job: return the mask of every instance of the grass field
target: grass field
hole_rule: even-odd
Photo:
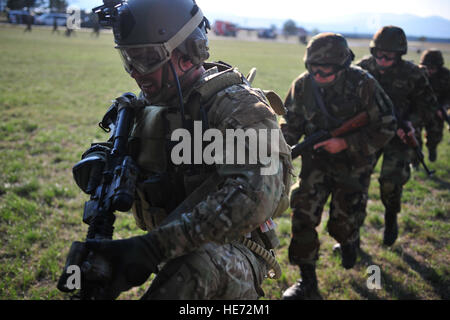
[[[94,140],[102,141],[107,138],[97,126],[111,100],[127,91],[137,92],[137,87],[124,71],[118,55],[114,52],[112,34],[101,34],[99,39],[91,37],[89,33],[78,32],[74,39],[52,34],[49,29],[34,29],[32,33],[23,33],[23,28],[0,27],[0,241],[0,299],[66,299],[55,287],[72,241],[84,239],[87,228],[82,222],[83,203],[88,199],[76,186],[72,178],[71,168]],[[436,178],[427,179],[423,171],[414,172],[404,191],[403,210],[399,217],[400,237],[392,248],[382,247],[383,215],[384,209],[379,198],[378,183],[379,167],[374,174],[370,189],[367,220],[362,230],[362,253],[354,270],[346,271],[340,266],[340,258],[332,254],[333,239],[326,232],[327,211],[323,215],[322,223],[319,228],[321,251],[318,267],[319,288],[325,299],[450,299],[450,223],[450,155],[449,132],[446,131],[437,162],[429,165],[436,170]],[[210,42],[212,60],[222,60],[236,66],[245,74],[254,66],[258,71],[254,86],[272,90],[284,97],[293,79],[305,70],[302,62],[304,47],[297,44],[214,40]],[[284,272],[280,280],[265,280],[263,287],[267,299],[279,299],[282,292],[298,278],[297,268],[288,264],[287,253],[290,237],[290,212],[286,212],[277,222],[282,246],[276,251]],[[115,238],[123,238],[143,233],[137,229],[131,214],[117,214]],[[368,275],[366,270],[369,265],[379,265],[382,276],[382,290],[369,290],[366,285]],[[148,283],[121,295],[119,299],[136,299],[148,288]],[[366,47],[354,47],[358,59],[369,53]],[[417,62],[419,57],[413,52],[406,57]],[[295,163],[297,175],[301,167],[298,159]],[[445,58],[449,67],[450,57],[448,49]]]

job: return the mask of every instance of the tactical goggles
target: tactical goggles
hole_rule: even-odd
[[[142,74],[147,74],[153,72],[157,70],[165,63],[170,59],[170,52],[166,51],[162,46],[156,45],[154,46],[149,46],[138,48],[118,48],[120,56],[124,65],[126,71],[131,74],[133,69]]]
[[[397,53],[396,52],[384,51],[375,49],[373,53],[374,57],[381,60],[382,59],[384,58],[387,61],[391,61],[396,59],[397,55]]]
[[[130,73],[134,70],[138,71],[141,74],[146,74],[151,73],[157,70],[168,61],[170,60],[173,50],[183,43],[188,36],[200,25],[204,18],[200,8],[197,12],[171,39],[166,42],[162,43],[139,45],[115,46],[119,51],[121,57],[126,71]]]
[[[309,72],[314,76],[320,75],[322,78],[326,78],[336,74],[337,73],[342,69],[342,67],[337,65],[333,65],[329,64],[325,65],[312,64],[308,66],[308,68]],[[325,72],[319,67],[322,67],[326,69],[331,69],[331,71],[329,72]]]

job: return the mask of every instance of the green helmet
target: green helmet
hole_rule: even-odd
[[[444,65],[444,61],[443,56],[440,50],[434,49],[430,49],[425,51],[424,51],[421,57],[420,62],[421,65],[429,65],[434,66],[441,67]]]
[[[308,43],[304,58],[304,61],[307,67],[312,64],[324,65],[328,64],[348,68],[355,57],[346,40],[342,35],[334,33],[322,33],[313,37]]]
[[[393,26],[385,26],[376,32],[370,44],[371,53],[373,54],[374,49],[377,49],[385,51],[397,52],[403,55],[407,53],[407,40],[406,36],[404,32],[401,28]]]
[[[104,0],[105,5],[92,9],[98,14],[104,25],[112,26],[116,47],[120,52],[126,68],[132,66],[142,73],[152,72],[167,62],[171,57],[173,50],[177,49],[189,57],[194,64],[199,65],[209,57],[208,48],[208,40],[206,35],[209,23],[194,0]]]

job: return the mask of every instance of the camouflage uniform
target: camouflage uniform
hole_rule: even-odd
[[[441,106],[450,106],[450,70],[445,67],[441,67],[439,71],[434,75],[429,77],[430,83],[436,95],[438,100],[438,104]]]
[[[359,229],[365,218],[369,184],[376,153],[394,135],[395,123],[390,100],[372,76],[360,68],[348,67],[337,82],[328,88],[319,88],[328,111],[332,116],[342,121],[347,120],[364,111],[369,112],[369,125],[345,137],[349,148],[337,154],[330,154],[325,151],[310,152],[302,157],[302,165],[299,188],[292,192],[291,205],[293,210],[292,223],[292,238],[289,250],[290,261],[294,264],[314,264],[318,258],[319,244],[318,235],[315,229],[320,223],[324,205],[331,193],[330,217],[327,227],[330,234],[340,243],[353,242],[359,238]],[[285,102],[288,112],[285,118],[286,124],[281,126],[287,142],[291,145],[296,144],[302,136],[306,138],[320,130],[331,130],[337,127],[329,122],[316,103],[311,85],[313,79],[309,72],[305,72],[294,81]],[[331,44],[323,50],[330,50]]]
[[[426,50],[421,57],[420,67],[424,69],[428,65],[437,67],[437,72],[431,75],[427,75],[438,101],[438,105],[442,107],[446,111],[450,103],[450,70],[444,67],[444,60],[440,51],[431,49],[433,50]],[[437,146],[442,140],[443,136],[444,120],[439,117],[435,123],[436,127],[431,130],[427,130],[426,143],[427,147],[430,152],[436,151]]]
[[[288,192],[290,169],[290,151],[280,131],[280,170],[274,175],[260,175],[261,165],[221,165],[187,169],[174,166],[154,154],[166,154],[165,160],[170,158],[169,142],[162,143],[159,151],[154,149],[152,141],[159,138],[146,114],[155,107],[146,107],[139,116],[132,136],[138,141],[139,151],[136,156],[138,164],[145,173],[138,188],[139,196],[133,208],[138,225],[143,229],[151,232],[166,263],[153,282],[144,298],[153,299],[255,299],[262,295],[260,286],[268,270],[268,265],[264,260],[237,240],[251,232],[252,240],[267,248],[272,249],[266,238],[269,232],[261,233],[260,226],[274,215],[284,193]],[[207,122],[208,128],[218,128],[223,134],[228,129],[279,129],[276,117],[264,95],[260,90],[250,88],[246,81],[221,90],[208,99],[208,105]],[[190,212],[169,224],[158,226],[159,222],[177,206],[179,202],[209,176],[215,169],[223,179],[223,185],[213,191]],[[235,71],[230,70],[219,73],[217,67],[211,67],[188,94],[184,95],[193,120],[196,116],[195,93],[201,92],[205,86],[229,73],[243,77]],[[181,126],[178,108],[161,106],[168,111],[165,117],[166,127],[163,131],[170,132]],[[162,189],[163,199],[159,199],[150,191],[155,189],[148,181],[157,176],[168,176],[164,183],[155,187]]]
[[[330,194],[332,195],[330,210],[330,219],[327,226],[330,235],[340,243],[352,242],[359,237],[359,229],[365,219],[369,185],[376,152],[394,135],[395,125],[390,100],[372,77],[361,69],[351,67],[337,84],[322,91],[324,101],[333,115],[340,120],[348,120],[363,111],[367,111],[371,117],[369,126],[345,138],[349,148],[341,153],[334,155],[323,152],[314,152],[302,157],[302,166],[299,188],[293,191],[291,198],[291,207],[293,208],[292,229],[293,236],[289,250],[290,261],[295,264],[312,263],[318,259],[319,243],[316,227],[320,224],[323,208]],[[328,125],[326,119],[315,103],[310,84],[311,79],[307,71],[295,81],[286,99],[286,106],[289,110],[286,118],[286,126],[282,127],[288,144],[295,144],[301,136],[305,135],[305,138],[321,129],[327,130],[334,129]]]
[[[269,250],[279,245],[272,219],[287,209],[289,200],[291,165],[290,149],[283,138],[272,103],[274,96],[265,94],[262,90],[253,88],[244,76],[235,69],[221,63],[205,63],[209,56],[206,34],[210,24],[193,0],[130,0],[116,5],[112,11],[110,2],[96,9],[103,22],[113,27],[115,41],[126,71],[136,80],[142,91],[139,99],[131,98],[135,116],[128,144],[129,153],[139,168],[133,211],[138,227],[149,232],[143,235],[121,240],[89,239],[84,244],[92,255],[101,257],[111,265],[112,272],[106,281],[94,283],[109,298],[115,298],[122,292],[141,284],[153,273],[158,273],[144,298],[151,299],[256,299],[263,295],[260,285],[270,269],[279,277],[282,271]],[[189,135],[193,143],[188,145],[191,163],[176,163],[173,153],[181,142],[172,141],[172,135],[178,128]],[[202,145],[206,129],[215,129],[223,139],[223,154],[216,144],[213,164],[202,157],[210,145]],[[243,140],[226,141],[229,131],[246,132],[252,128],[257,135]],[[149,81],[153,89],[156,76],[160,80],[155,93],[148,89]],[[246,157],[242,163],[239,150],[246,149]],[[258,156],[250,152],[256,145],[259,151]],[[262,153],[264,149],[271,157],[266,159]],[[232,153],[235,157],[231,165],[228,160]],[[201,122],[200,132],[195,130]]]
[[[406,121],[411,121],[414,128],[421,128],[424,124],[430,133],[436,126],[436,120],[437,102],[435,96],[427,78],[423,72],[415,65],[409,61],[400,60],[392,67],[388,69],[383,73],[380,72],[374,57],[370,57],[364,59],[356,64],[370,72],[378,81],[381,86],[391,99],[398,113]],[[384,154],[383,161],[379,180],[381,199],[387,211],[397,213],[401,211],[401,198],[403,187],[410,178],[410,164],[415,158],[415,154],[413,150],[401,141],[397,134],[378,154],[378,159]]]

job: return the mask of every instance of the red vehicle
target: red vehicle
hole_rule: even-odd
[[[236,37],[237,31],[237,25],[230,22],[217,20],[214,24],[213,29],[214,33],[219,36],[229,36]]]

